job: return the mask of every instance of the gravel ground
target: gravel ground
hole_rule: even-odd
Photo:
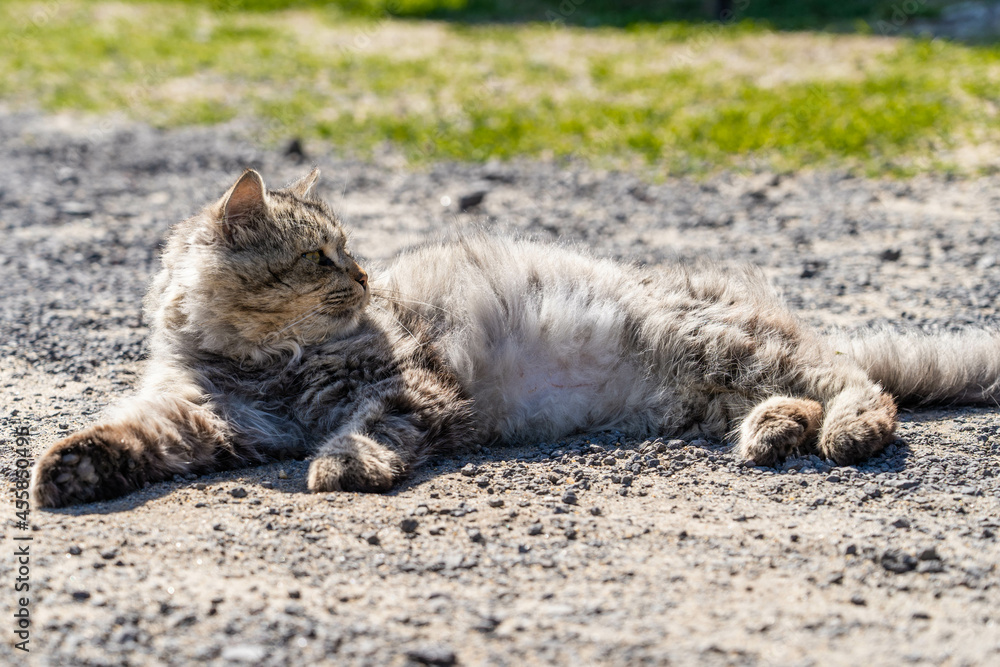
[[[29,532],[16,529],[11,488],[4,488],[2,581],[12,582],[16,569],[13,537],[30,535],[31,654],[12,651],[15,593],[7,582],[0,597],[5,653],[38,665],[240,664],[475,665],[562,664],[988,665],[1000,662],[998,418],[996,410],[961,408],[904,413],[897,443],[866,465],[834,468],[815,458],[788,461],[781,469],[741,467],[719,442],[633,441],[610,433],[435,461],[397,491],[384,496],[306,493],[306,463],[295,461],[156,485],[120,500],[58,511],[32,511]],[[29,424],[34,456],[60,436],[85,425],[134,383],[145,347],[139,302],[166,228],[222,192],[250,162],[272,183],[287,182],[317,162],[324,172],[323,192],[353,225],[358,254],[376,260],[450,230],[482,224],[585,244],[612,255],[656,263],[706,256],[762,264],[805,319],[821,327],[891,324],[932,330],[1000,323],[1000,176],[971,180],[873,181],[832,173],[721,175],[707,181],[671,180],[655,185],[633,175],[554,164],[441,165],[414,173],[387,155],[365,164],[326,154],[261,153],[232,130],[159,131],[124,123],[89,125],[59,117],[0,112],[0,401],[0,469],[13,479],[16,428]],[[459,201],[484,191],[483,201],[462,213]]]

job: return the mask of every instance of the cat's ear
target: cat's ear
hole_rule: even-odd
[[[266,189],[262,178],[259,173],[252,169],[247,169],[238,180],[222,198],[220,210],[220,224],[227,237],[231,239],[235,231],[244,226],[253,219],[266,211],[267,203]]]
[[[311,172],[302,178],[289,185],[286,189],[301,200],[310,199],[310,192],[320,176],[320,170],[314,167]]]

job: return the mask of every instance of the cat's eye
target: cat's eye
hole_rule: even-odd
[[[321,266],[333,266],[334,264],[330,258],[321,250],[315,250],[303,254],[302,257],[307,260]]]

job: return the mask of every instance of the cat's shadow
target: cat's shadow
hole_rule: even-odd
[[[588,464],[599,450],[605,458],[629,458],[635,453],[654,454],[661,462],[670,464],[671,471],[666,478],[695,475],[706,478],[717,473],[695,465],[700,461],[710,461],[725,469],[736,460],[728,446],[703,440],[673,449],[659,446],[660,441],[626,442],[614,447],[600,441],[614,440],[617,436],[583,437],[573,441],[533,446],[499,446],[460,456],[433,458],[385,495],[392,497],[427,487],[427,495],[435,501],[442,490],[434,482],[444,476],[453,482],[456,476],[468,483],[443,490],[447,498],[476,497],[504,477],[504,473],[519,464],[538,467],[531,477],[541,485],[552,482],[547,477],[556,467],[568,472],[583,469],[591,479],[629,471],[616,467]],[[227,504],[246,504],[260,507],[262,513],[273,510],[274,500],[260,497],[272,493],[295,495],[311,494],[307,487],[309,459],[289,459],[251,467],[221,471],[191,479],[161,482],[117,499],[45,511],[72,516],[115,514],[134,510],[162,497],[176,495],[183,506],[195,510],[214,508]],[[805,458],[792,459],[775,468],[764,468],[781,477],[806,479],[837,474],[838,470],[856,472],[868,477],[904,471],[913,452],[905,440],[897,439],[886,451],[862,464],[848,467],[815,467],[815,462]],[[902,418],[910,422],[933,421],[934,417],[923,419],[919,413],[909,413]],[[500,470],[494,464],[510,464]],[[639,476],[659,472],[640,471]],[[524,487],[522,479],[515,484]]]

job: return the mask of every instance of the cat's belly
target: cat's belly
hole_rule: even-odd
[[[576,431],[618,428],[632,432],[646,432],[655,430],[657,391],[640,370],[603,350],[575,349],[573,355],[536,345],[518,345],[513,343],[495,352],[491,363],[483,364],[466,386],[486,424],[501,440],[509,442],[560,437]]]
[[[468,237],[457,244],[429,247],[397,260],[389,277],[383,278],[388,292],[405,301],[405,311],[418,313],[434,321],[441,335],[433,342],[464,389],[473,399],[485,431],[506,442],[557,438],[579,430],[613,428],[637,435],[661,430],[678,402],[661,378],[652,378],[646,352],[655,343],[645,340],[634,313],[650,310],[632,307],[647,297],[639,275],[618,265],[558,247],[530,244],[503,237]]]

